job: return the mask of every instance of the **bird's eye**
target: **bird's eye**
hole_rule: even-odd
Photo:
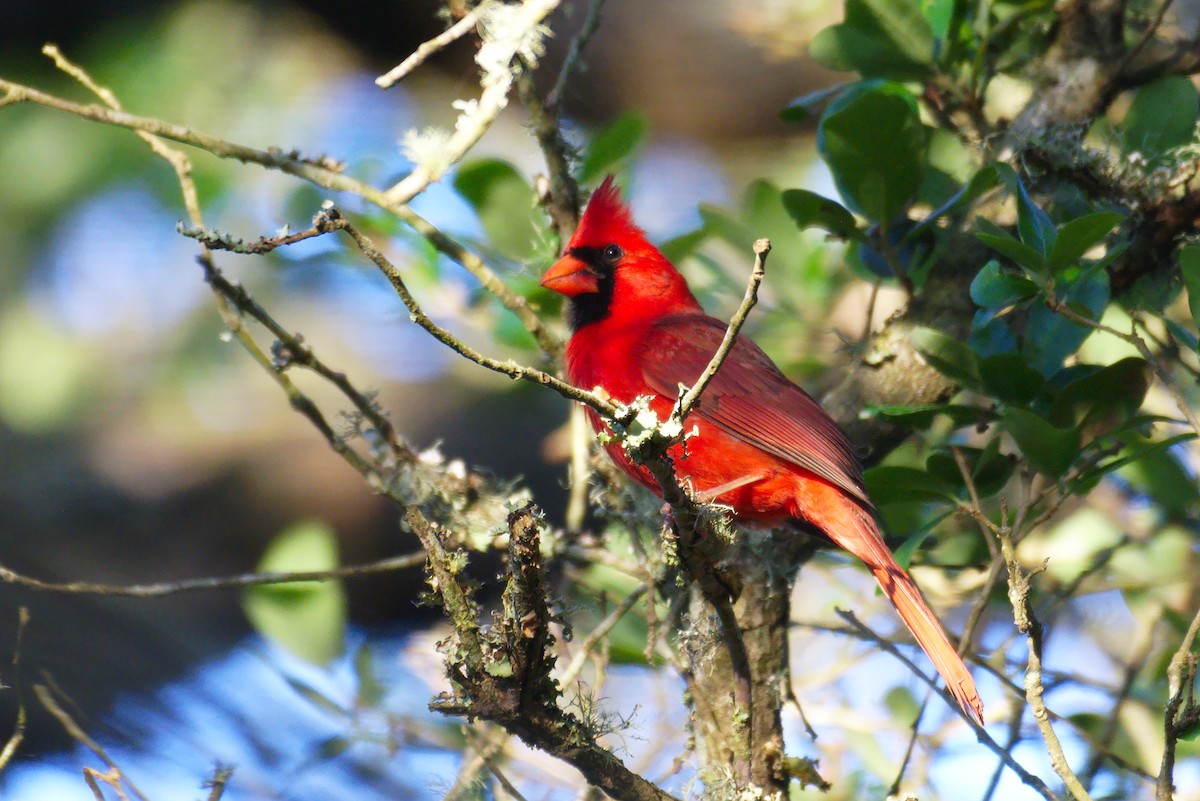
[[[603,255],[606,262],[610,263],[614,263],[620,259],[623,255],[623,251],[617,244],[609,244],[604,248]]]

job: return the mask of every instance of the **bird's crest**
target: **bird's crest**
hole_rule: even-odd
[[[615,183],[614,176],[609,174],[591,196],[570,244],[573,247],[601,247],[612,242],[621,243],[627,247],[633,241],[645,241],[645,233],[635,224],[631,211],[621,198],[620,190]]]

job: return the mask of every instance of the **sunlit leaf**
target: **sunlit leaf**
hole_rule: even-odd
[[[298,657],[317,664],[326,664],[342,653],[346,620],[346,601],[341,581],[330,580],[261,585],[249,588],[242,595],[243,609],[256,630]],[[291,526],[276,537],[268,547],[257,569],[262,572],[328,571],[338,566],[337,542],[333,530],[319,521],[306,521]]]

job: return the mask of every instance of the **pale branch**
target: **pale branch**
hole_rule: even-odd
[[[244,255],[260,255],[269,253],[280,247],[292,244],[329,233],[328,231],[319,229],[315,226],[293,233],[286,232],[272,237],[262,237],[252,242],[248,243],[241,239],[237,239],[216,229],[208,230],[202,227],[194,227],[184,226],[181,221],[176,228],[178,234],[195,239],[209,249],[226,251]]]
[[[1018,564],[1010,528],[1005,520],[997,529],[1001,549],[1008,571],[1008,597],[1014,613],[1014,621],[1019,631],[1027,637],[1027,666],[1024,685],[1026,699],[1044,741],[1052,766],[1075,801],[1091,801],[1090,796],[1069,765],[1052,723],[1043,698],[1044,688],[1042,681],[1042,626],[1034,615],[1031,602],[1029,577]]]
[[[380,88],[387,89],[406,77],[430,57],[464,36],[475,28],[481,13],[490,5],[490,0],[483,0],[479,4],[469,10],[458,20],[443,32],[421,44],[418,48],[398,65],[385,74],[376,78],[375,83]]]
[[[903,654],[893,642],[879,635],[860,621],[851,611],[838,609],[837,613],[850,627],[849,633],[871,642],[903,663],[908,669],[942,697],[948,707],[958,710],[958,706],[950,694],[938,686],[937,682],[924,674],[913,661]],[[973,730],[978,741],[987,747],[1028,786],[1049,801],[1057,801],[1055,795],[1041,779],[1027,770],[1012,756],[1011,751],[997,743],[984,728],[980,726],[959,710],[960,716]]]
[[[1172,801],[1174,794],[1174,771],[1178,741],[1184,733],[1200,725],[1200,707],[1195,698],[1198,658],[1192,649],[1200,632],[1200,609],[1198,609],[1167,668],[1168,696],[1163,718],[1164,736],[1164,750],[1156,785],[1155,801]]]
[[[342,173],[339,164],[328,158],[305,159],[296,151],[284,151],[278,148],[262,150],[241,145],[185,127],[91,104],[79,104],[0,78],[0,90],[6,95],[2,105],[30,102],[92,121],[142,132],[199,148],[219,158],[232,159],[280,171],[324,188],[354,195],[392,214],[415,230],[438,250],[468,271],[514,315],[538,342],[539,346],[548,356],[557,357],[562,353],[562,342],[545,324],[524,298],[509,288],[479,256],[445,234],[405,204],[389,200],[384,191]],[[196,215],[190,214],[194,226],[202,226]],[[188,204],[190,210],[194,204],[194,196]]]
[[[702,394],[730,354],[738,335],[750,312],[757,302],[758,291],[765,276],[765,261],[771,249],[771,242],[764,238],[756,240],[753,246],[755,260],[742,302],[730,321],[721,343],[696,382],[682,397],[679,401],[676,414],[681,421],[687,417],[699,401]]]
[[[154,598],[199,591],[303,582],[336,580],[399,571],[424,564],[425,553],[418,552],[356,565],[345,566],[319,571],[265,571],[220,577],[208,577],[142,584],[122,585],[81,581],[63,582],[48,581],[21,574],[0,564],[0,583],[11,584],[45,592],[143,598]]]
[[[487,10],[480,16],[482,45],[477,61],[489,47],[505,48],[507,58],[501,59],[503,64],[480,64],[484,69],[481,96],[476,100],[468,101],[457,119],[454,132],[443,142],[438,143],[434,155],[417,159],[413,170],[383,194],[390,205],[405,204],[444,174],[445,170],[460,160],[490,128],[500,113],[507,105],[509,92],[515,80],[525,69],[519,56],[525,36],[539,36],[536,30],[545,18],[558,7],[560,0],[526,0],[521,6],[501,4],[492,8],[512,9],[512,17],[504,21],[504,30],[489,31]],[[514,18],[519,13],[522,19]]]

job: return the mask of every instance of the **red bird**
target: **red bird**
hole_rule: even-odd
[[[843,432],[807,393],[789,380],[760,348],[740,336],[686,423],[698,429],[686,447],[671,450],[677,472],[701,499],[729,506],[740,523],[766,528],[806,522],[866,564],[967,715],[982,724],[982,705],[970,674],[910,576],[896,562],[884,542],[856,460]],[[676,401],[679,384],[693,385],[722,341],[728,324],[707,315],[676,268],[644,237],[609,176],[593,195],[563,257],[544,274],[540,284],[569,298],[568,317],[572,333],[565,356],[568,379],[583,389],[602,388],[615,402],[627,403],[647,395],[659,420],[667,420]],[[662,492],[648,469],[632,462],[617,441],[605,445],[612,460],[633,478],[655,492]],[[607,426],[592,409],[586,411],[597,433]]]

